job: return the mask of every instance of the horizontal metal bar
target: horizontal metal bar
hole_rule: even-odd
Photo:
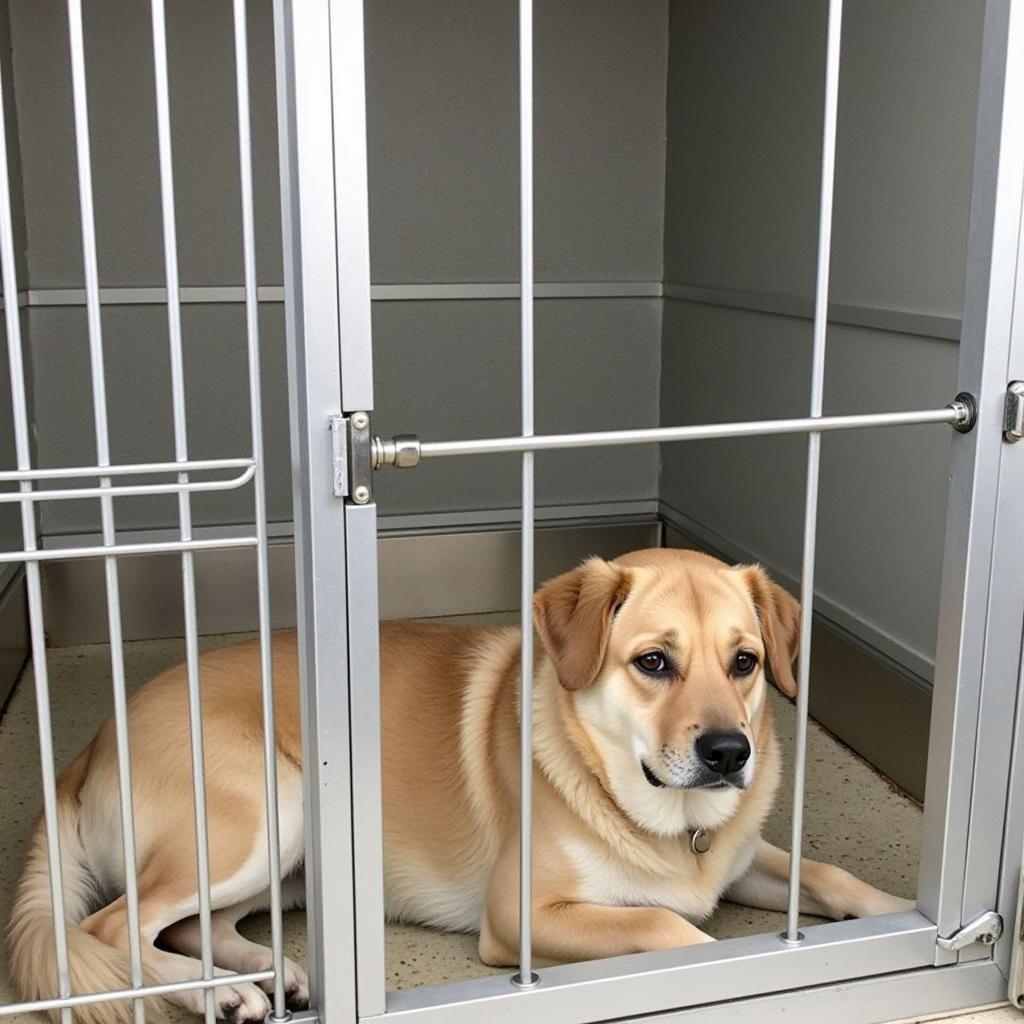
[[[107,477],[166,473],[195,472],[251,467],[255,465],[253,458],[240,457],[208,460],[191,460],[180,462],[163,462],[80,467],[59,467],[53,468],[0,471],[0,483],[29,481],[74,479],[89,477]]]
[[[253,983],[269,980],[274,977],[274,971],[267,970],[242,974],[225,973],[210,979],[199,978],[187,981],[93,993],[67,997],[0,1005],[0,1016],[36,1012],[94,1004],[103,1002],[162,996],[178,992],[213,988],[224,984]]]
[[[110,498],[170,493],[222,491],[231,490],[243,486],[253,478],[256,466],[251,465],[239,475],[224,480],[204,481],[192,481],[164,484],[146,484],[103,487],[92,487],[0,493],[0,504],[28,501],[35,502],[58,500],[74,500],[98,497]]]
[[[819,985],[930,966],[934,956],[935,926],[920,914],[913,912],[810,926],[800,947],[787,946],[778,935],[760,934],[682,948],[538,969],[541,985],[529,990],[517,990],[506,975],[388,992],[386,1020],[394,1024],[474,1024],[485,1019],[489,1024],[518,1024],[523,1020],[581,1024],[587,1021],[617,1019]]]
[[[637,444],[791,434],[941,423],[954,425],[964,422],[969,413],[962,405],[951,405],[938,409],[888,413],[814,417],[642,429],[476,439],[460,441],[422,442],[420,458],[426,458],[629,445]]]
[[[113,556],[127,556],[247,547],[256,546],[257,538],[250,536],[215,539],[128,544],[102,545],[83,547],[54,548],[42,550],[0,552],[0,563],[52,561]]]

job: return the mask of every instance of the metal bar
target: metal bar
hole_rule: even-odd
[[[190,471],[202,471],[251,467],[255,464],[251,458],[230,458],[209,460],[190,460],[184,463],[164,462],[82,467],[65,467],[8,471],[0,471],[0,483],[88,477],[138,475]]]
[[[96,239],[94,215],[87,90],[83,34],[81,0],[68,0],[69,35],[84,274],[97,458],[99,467],[110,466],[110,454]],[[104,560],[115,729],[129,962],[132,988],[140,988],[144,982],[141,944],[137,862],[120,595],[117,558],[109,555]],[[117,543],[110,477],[103,473],[100,478],[102,534],[105,546]],[[145,1004],[141,997],[133,1001],[133,1016],[136,1024],[145,1023]],[[10,500],[12,496],[6,494],[0,500]]]
[[[226,973],[211,979],[202,979],[87,994],[60,999],[41,1000],[0,1005],[0,1017],[24,1013],[41,1012],[58,1009],[62,1010],[103,1002],[156,997],[191,990],[208,990],[220,985],[269,980],[273,975],[272,970],[242,974]]]
[[[151,7],[160,182],[172,388],[175,459],[181,462],[187,461],[187,430],[175,209],[165,14],[163,0],[152,0]],[[210,869],[206,804],[204,752],[195,585],[194,559],[191,549],[182,551],[182,576],[194,805],[201,960],[204,978],[213,978]],[[181,542],[191,541],[191,518],[190,495],[182,491],[178,497]],[[215,1024],[216,1017],[213,988],[206,991],[205,1008],[206,1024]],[[179,472],[178,483],[187,483],[187,474]]]
[[[300,701],[302,719],[304,808],[310,1001],[322,1022],[352,1021],[357,1018],[354,859],[363,853],[352,827],[353,765],[351,759],[347,586],[347,540],[344,503],[333,496],[328,421],[341,411],[338,248],[334,211],[335,201],[332,78],[333,35],[332,12],[362,18],[360,0],[274,0],[275,42],[287,352],[294,510]],[[338,71],[354,74],[351,65]],[[355,46],[350,33],[341,36]]]
[[[252,452],[255,474],[254,495],[257,542],[256,548],[260,659],[263,719],[266,810],[272,955],[274,976],[272,1021],[285,1021],[291,1016],[285,1004],[283,931],[281,885],[282,881],[278,801],[277,758],[269,586],[268,546],[263,441],[257,282],[256,269],[249,90],[249,67],[245,0],[234,0],[234,27],[241,205],[242,211],[245,294]]]
[[[359,767],[352,780],[352,818],[358,853],[354,861],[354,882],[356,925],[356,985],[359,1016],[381,1015],[386,1012],[385,939],[383,857],[383,831],[379,641],[381,611],[378,588],[379,577],[376,505],[345,504],[348,600],[348,634],[352,764]]]
[[[529,449],[522,449],[521,595],[520,774],[519,973],[512,979],[520,988],[531,988],[539,982],[532,968],[532,807],[533,741],[532,735],[534,655],[532,609],[534,582],[534,452]],[[520,259],[521,375],[521,428],[524,439],[532,438],[534,430],[534,361],[533,162],[533,0],[519,0]]]
[[[813,417],[629,430],[583,432],[525,437],[520,436],[450,441],[422,442],[421,458],[430,458],[613,446],[663,442],[710,440],[730,438],[930,424],[960,425],[968,421],[970,413],[965,406],[955,403],[940,409],[887,413]]]
[[[112,554],[124,556],[187,552],[256,546],[259,540],[255,537],[243,536],[201,540],[156,542],[114,545],[110,548],[100,545],[78,547],[38,549],[30,548],[19,551],[0,551],[0,564],[17,562],[36,563],[42,561],[57,561],[66,559],[97,558]]]
[[[57,990],[61,998],[70,996],[70,980],[52,729],[50,715],[48,671],[40,573],[38,564],[30,562],[26,567],[26,578],[44,808],[44,819],[54,937]],[[5,304],[5,312],[15,447],[18,468],[23,471],[31,468],[30,432],[28,417],[19,307],[14,302]],[[7,134],[2,75],[0,75],[0,268],[4,295],[17,295],[14,234],[11,213]],[[33,505],[26,500],[21,506],[23,541],[26,551],[34,552],[37,541]],[[72,1024],[70,1009],[62,1009],[60,1016],[61,1024]],[[28,491],[31,485],[22,481],[21,490]]]
[[[55,500],[74,500],[97,497],[101,498],[101,502],[120,497],[169,493],[224,491],[239,488],[255,477],[256,467],[251,465],[238,476],[225,480],[164,484],[113,486],[89,488],[75,488],[33,491],[27,497],[19,493],[0,493],[0,504],[26,500],[36,502]]]
[[[802,613],[800,629],[791,842],[786,942],[796,943],[802,940],[799,928],[799,913],[809,696],[821,434],[816,430],[810,433],[808,439],[801,589],[800,596]],[[828,16],[821,165],[821,172],[810,406],[811,417],[821,417],[823,406],[835,158],[843,3],[839,0],[830,0]]]
[[[504,977],[497,976],[389,992],[387,1021],[391,1024],[521,1024],[525,1021],[571,1024],[628,1019],[726,1000],[737,1006],[748,997],[839,982],[847,986],[853,979],[914,969],[931,965],[936,929],[917,912],[808,926],[805,941],[798,946],[783,945],[774,934],[752,935],[693,946],[544,968],[542,984],[529,991],[518,992]]]

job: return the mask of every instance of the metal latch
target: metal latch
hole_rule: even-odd
[[[392,439],[371,435],[370,417],[366,412],[355,412],[348,415],[334,415],[329,418],[332,447],[332,489],[335,497],[347,497],[357,504],[368,504],[372,498],[372,472],[386,465],[402,468],[411,468],[419,463],[421,452],[419,439],[413,435],[395,435]]]
[[[937,936],[936,943],[941,949],[956,952],[974,944],[987,945],[994,945],[1001,936],[1003,931],[1003,922],[1001,916],[992,910],[984,913],[970,923],[963,926],[951,935],[947,937]]]
[[[1014,381],[1008,385],[1005,403],[1003,438],[1010,443],[1014,443],[1024,439],[1024,381]]]

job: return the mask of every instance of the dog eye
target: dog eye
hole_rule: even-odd
[[[644,653],[634,659],[633,664],[644,673],[652,675],[660,675],[668,673],[671,667],[665,655],[659,650],[653,650]]]
[[[735,657],[733,669],[735,675],[742,676],[750,675],[756,668],[758,664],[758,658],[754,653],[747,651],[738,651]]]

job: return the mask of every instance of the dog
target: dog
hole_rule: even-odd
[[[572,962],[712,941],[700,927],[722,898],[773,911],[786,908],[789,855],[760,838],[779,783],[780,759],[768,693],[769,678],[792,698],[800,619],[799,604],[758,566],[731,566],[695,551],[650,549],[606,561],[594,558],[539,588],[533,610],[538,644],[533,699],[533,947],[539,963]],[[381,673],[385,913],[390,919],[479,934],[479,956],[490,966],[516,965],[518,953],[520,637],[518,628],[467,628],[395,621],[381,625]],[[201,973],[186,670],[180,665],[147,682],[129,701],[142,953],[148,984],[196,979]],[[268,902],[259,649],[251,642],[206,653],[201,658],[215,965],[225,971],[253,972],[270,968],[271,951],[240,936],[235,925]],[[128,988],[129,970],[114,727],[109,720],[59,779],[59,816],[73,992]],[[295,633],[273,638],[284,906],[301,906],[303,844],[300,717]],[[45,835],[39,824],[27,855],[9,927],[10,971],[22,998],[53,996],[55,972]],[[833,866],[803,860],[800,912],[836,919],[898,912],[913,906]],[[214,991],[218,1017],[237,1024],[262,1020],[271,1007],[264,986],[226,983]],[[86,1024],[129,1024],[132,1007],[126,1000],[75,1009]],[[308,1004],[307,976],[289,960],[284,978],[290,1007]],[[167,997],[191,1011],[203,1012],[204,994],[192,990]]]

